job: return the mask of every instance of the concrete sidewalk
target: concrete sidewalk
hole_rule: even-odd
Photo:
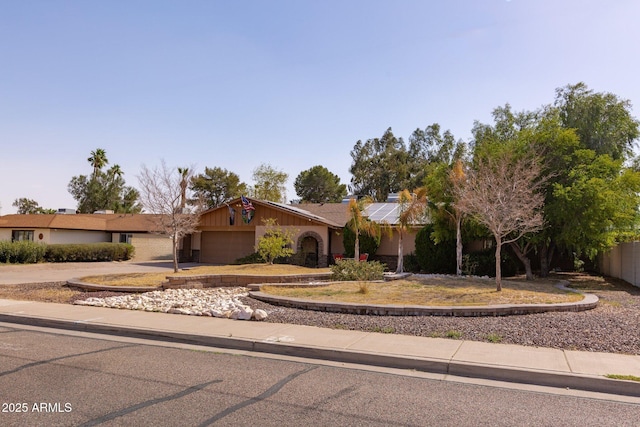
[[[134,273],[173,273],[173,261],[156,261],[142,262],[124,261],[122,262],[94,262],[90,263],[84,262],[27,264],[0,265],[0,285],[22,284],[48,282],[59,282],[66,281],[73,277],[78,277],[94,275]],[[183,269],[203,264],[181,263],[179,268]]]
[[[8,300],[0,299],[0,321],[6,322],[186,343],[217,347],[351,363],[416,370],[440,374],[548,386],[640,397],[640,382],[608,379],[604,375],[611,374],[640,376],[640,356],[573,351],[469,341],[330,329],[306,326],[249,321],[243,321],[72,305]]]

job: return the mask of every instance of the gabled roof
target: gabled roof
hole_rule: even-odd
[[[335,228],[342,228],[346,222],[336,221],[332,219],[303,208],[307,205],[290,205],[269,201],[250,198],[250,202],[256,206],[263,206],[278,210],[286,213],[292,215],[313,221],[320,224]],[[236,198],[223,205],[212,208],[203,213],[203,215],[222,209],[227,209],[227,206],[239,206],[241,202],[241,198]]]
[[[314,212],[308,209],[306,204],[292,205],[283,204],[269,201],[263,201],[268,205],[282,209],[294,214],[318,221],[334,227],[343,227],[346,221],[342,221],[342,216],[328,215],[329,211],[319,212],[322,214],[318,214],[318,210]],[[339,204],[333,204],[336,205],[341,205],[343,208],[346,217],[346,209],[345,205]]]
[[[30,214],[26,215],[16,214],[0,216],[0,228],[38,228],[53,229],[99,231],[110,232],[153,232],[157,230],[156,221],[158,215],[146,214]]]

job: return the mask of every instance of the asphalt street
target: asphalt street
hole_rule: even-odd
[[[132,425],[183,425],[338,426],[477,426],[551,425],[576,426],[635,426],[640,418],[640,405],[590,397],[545,392],[542,388],[533,391],[430,379],[427,374],[368,370],[337,365],[227,353],[208,348],[150,343],[146,341],[79,333],[63,333],[47,329],[0,323],[0,426],[45,425],[49,426]]]

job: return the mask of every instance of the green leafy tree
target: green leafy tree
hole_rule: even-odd
[[[397,192],[408,187],[410,176],[409,156],[402,138],[395,138],[391,128],[388,128],[381,138],[370,139],[364,142],[358,140],[351,152],[352,163],[349,171],[352,175],[350,187],[351,192],[359,196],[367,196],[376,201],[386,201],[389,194]]]
[[[583,143],[577,129],[567,127],[566,114],[561,111],[569,107],[557,104],[534,112],[513,113],[508,105],[494,110],[494,125],[485,125],[476,123],[474,127],[475,150],[484,150],[488,146],[498,146],[516,141],[521,152],[530,151],[538,153],[542,158],[542,175],[550,177],[542,189],[545,196],[544,211],[544,228],[538,232],[529,234],[509,245],[525,267],[528,277],[532,277],[529,256],[539,256],[540,276],[547,276],[556,253],[561,252],[591,257],[634,235],[638,203],[637,171],[624,165],[621,158],[616,159],[609,155],[588,147],[592,143]],[[619,144],[607,143],[600,148],[607,146],[620,156],[624,155],[626,143]],[[558,90],[572,101],[566,104],[582,104],[573,98],[588,98],[592,96],[581,91],[582,95],[567,95],[566,91]],[[627,114],[620,114],[619,128],[627,130],[629,122]],[[611,115],[605,118],[595,118],[595,122],[607,122],[609,129],[615,128]],[[633,133],[626,133],[629,138]]]
[[[607,154],[614,160],[620,159],[625,160],[629,158],[633,152],[634,141],[640,136],[640,122],[632,116],[630,101],[621,99],[616,95],[609,93],[595,93],[587,87],[585,83],[581,82],[574,85],[568,85],[556,90],[555,106],[558,110],[563,127],[575,129],[583,148],[592,149],[598,154]]]
[[[68,184],[68,191],[78,203],[77,210],[81,213],[92,213],[99,210],[112,210],[117,213],[139,213],[142,209],[142,205],[138,203],[139,193],[135,188],[127,186],[123,177],[124,173],[118,164],[106,170],[102,170],[108,163],[104,150],[98,149],[92,152],[88,160],[93,168],[91,176],[84,175],[74,176]]]
[[[21,198],[15,200],[11,205],[17,208],[17,214],[34,214],[38,213],[39,205],[36,201],[26,198]]]
[[[210,168],[206,167],[203,174],[196,175],[191,179],[190,188],[194,193],[195,196],[204,200],[208,208],[214,208],[222,205],[244,194],[248,194],[248,186],[243,182],[241,182],[238,175],[225,169],[218,167]]]
[[[325,203],[340,202],[347,194],[347,189],[345,184],[341,184],[338,176],[332,173],[325,167],[318,165],[300,173],[295,180],[294,185],[295,190],[298,196],[300,196],[303,203]]]
[[[286,183],[289,175],[284,172],[277,170],[268,164],[262,164],[253,170],[253,179],[255,184],[251,190],[251,197],[262,200],[266,200],[279,203],[286,203]]]
[[[426,178],[433,166],[439,164],[452,165],[455,161],[464,155],[466,145],[461,141],[456,141],[452,133],[448,130],[441,134],[440,124],[434,123],[423,130],[418,128],[412,134],[409,138],[409,164],[411,176],[409,188],[417,188],[423,186]]]
[[[626,240],[628,236],[635,237],[635,227],[638,222],[638,207],[640,203],[640,174],[630,168],[623,168],[621,160],[614,160],[608,155],[598,155],[592,150],[578,150],[573,153],[572,159],[576,164],[571,169],[566,181],[555,182],[552,188],[547,215],[551,224],[555,225],[553,240],[560,247],[569,248],[578,255],[584,255],[592,259],[600,252],[606,251],[619,242]]]
[[[277,225],[276,219],[272,218],[263,219],[266,229],[264,235],[259,238],[257,246],[257,252],[266,263],[272,264],[276,258],[291,256],[294,252],[291,247],[294,243],[293,237],[295,233],[291,230],[284,230]]]

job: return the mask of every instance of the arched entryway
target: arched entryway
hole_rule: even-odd
[[[301,255],[301,260],[304,266],[313,268],[318,267],[326,267],[327,260],[326,256],[323,252],[323,241],[320,235],[311,231],[303,233],[298,237],[297,246],[297,253]]]

